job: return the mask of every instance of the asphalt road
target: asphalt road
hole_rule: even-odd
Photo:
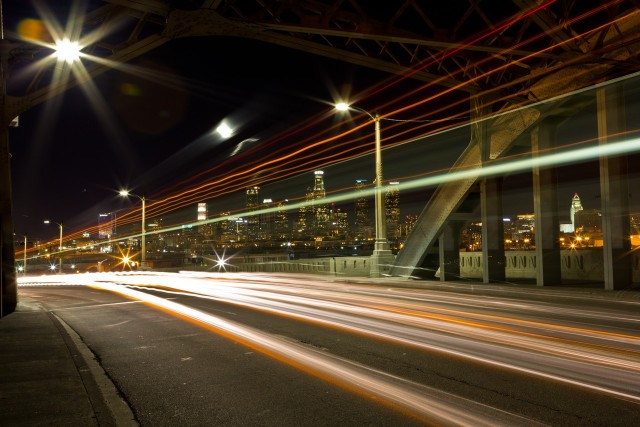
[[[640,300],[614,299],[591,294],[520,289],[476,291],[467,287],[445,291],[395,286],[332,282],[323,279],[261,276],[257,275],[104,274],[100,275],[54,276],[55,286],[42,277],[22,285],[19,291],[35,299],[74,329],[99,360],[143,426],[173,425],[258,426],[331,426],[488,425],[625,426],[640,424]]]

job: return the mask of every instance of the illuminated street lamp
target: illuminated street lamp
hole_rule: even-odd
[[[71,41],[68,37],[57,41],[54,47],[55,52],[54,55],[59,61],[64,62],[71,64],[79,60],[81,53],[81,47],[78,41]]]
[[[382,157],[381,146],[380,117],[378,113],[372,114],[365,110],[358,107],[351,106],[346,103],[342,102],[335,105],[335,108],[339,111],[355,110],[367,114],[374,123],[375,127],[375,229],[375,238],[370,277],[381,277],[380,266],[385,265],[389,266],[393,261],[393,257],[386,236],[385,204],[382,192],[383,182]]]
[[[131,193],[127,190],[124,189],[119,191],[119,196],[126,197],[130,196],[137,197],[141,202],[141,261],[140,266],[143,270],[146,266],[146,241],[145,218],[145,196],[141,196]]]
[[[63,239],[63,225],[61,221],[60,223],[48,220],[44,220],[44,224],[52,224],[50,223],[57,224],[59,227],[60,234],[59,239],[59,251],[60,255],[59,260],[59,273],[62,273],[62,259]]]

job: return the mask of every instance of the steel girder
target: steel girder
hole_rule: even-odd
[[[638,2],[634,0],[598,2],[577,2],[573,0],[514,0],[497,5],[487,0],[449,0],[445,5],[427,0],[380,2],[357,0],[105,0],[102,6],[77,15],[76,33],[91,39],[84,51],[100,60],[88,66],[86,75],[69,74],[65,80],[52,80],[53,65],[33,67],[34,62],[50,54],[50,50],[20,39],[8,30],[0,45],[2,71],[0,163],[0,214],[2,238],[2,295],[15,291],[15,279],[8,272],[13,266],[13,246],[8,131],[11,121],[23,112],[60,94],[72,87],[144,54],[176,38],[219,35],[250,38],[301,50],[408,77],[420,85],[428,84],[434,92],[444,88],[453,89],[462,97],[492,95],[494,111],[500,111],[539,100],[578,85],[584,86],[637,70],[640,32],[637,28]],[[572,84],[562,84],[566,75],[586,67],[590,73]],[[453,191],[453,207],[467,191],[446,188],[438,191],[443,194]],[[419,231],[428,225],[430,214],[423,213]],[[509,147],[507,138],[495,146]],[[505,152],[505,148],[495,150],[496,156]],[[458,162],[474,162],[471,157]]]

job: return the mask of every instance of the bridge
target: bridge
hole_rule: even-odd
[[[508,174],[492,168],[512,153],[527,146],[534,161],[530,168],[534,181],[536,228],[537,285],[542,286],[561,282],[561,258],[557,234],[559,229],[554,168],[543,159],[554,148],[557,132],[570,116],[595,104],[601,180],[604,245],[604,288],[622,289],[632,284],[628,212],[628,167],[626,154],[614,151],[627,132],[624,85],[617,80],[639,71],[640,17],[637,2],[611,1],[592,6],[589,2],[513,0],[498,8],[472,0],[454,0],[437,9],[413,0],[383,4],[364,1],[338,2],[329,1],[267,2],[252,0],[202,0],[152,1],[105,0],[103,6],[87,12],[83,31],[101,30],[117,23],[123,29],[104,40],[95,40],[87,49],[103,60],[89,65],[85,75],[70,75],[65,80],[49,80],[51,69],[38,70],[29,84],[16,84],[13,73],[31,59],[42,55],[43,47],[20,40],[2,39],[1,76],[3,91],[0,101],[0,221],[2,314],[13,312],[17,297],[15,276],[9,140],[12,121],[22,113],[61,94],[67,90],[175,39],[195,37],[242,37],[349,62],[399,76],[424,91],[420,95],[426,99],[437,93],[447,93],[451,105],[458,107],[458,114],[470,113],[471,138],[467,148],[451,167],[452,178],[441,184],[423,209],[417,224],[393,264],[382,266],[383,272],[394,276],[419,276],[422,267],[436,256],[443,280],[460,274],[457,232],[471,212],[480,211],[483,225],[482,282],[504,280],[506,264],[501,221],[501,185]],[[462,170],[485,171],[460,177],[454,174]]]

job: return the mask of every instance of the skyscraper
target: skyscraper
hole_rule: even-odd
[[[323,202],[325,198],[326,194],[324,182],[324,173],[321,169],[314,171],[314,185],[312,193],[313,203],[313,219],[314,237],[322,237],[327,235],[330,222],[329,213],[329,208],[328,204]]]
[[[348,217],[348,213],[332,205],[330,212],[332,224],[331,225],[331,234],[335,237],[346,239],[350,234]]]
[[[101,213],[98,217],[98,239],[107,239],[114,235],[116,231],[116,213]]]
[[[286,199],[278,203],[278,210],[275,214],[274,229],[274,238],[279,241],[289,240],[291,236],[289,221],[289,216],[288,212],[287,207],[288,200]]]
[[[270,241],[275,240],[274,234],[275,228],[276,212],[265,212],[260,215],[260,232],[261,240],[266,242]],[[270,208],[276,206],[272,199],[264,199],[262,203],[262,208]]]
[[[388,183],[385,189],[385,213],[387,233],[387,240],[397,240],[400,236],[400,206],[399,199],[400,195],[399,190],[399,182],[393,181]]]
[[[314,186],[311,188],[307,188],[304,205],[300,207],[298,214],[298,219],[297,236],[304,239],[328,236],[330,222],[329,207],[324,201],[326,195],[324,183],[324,173],[321,169],[314,172]]]
[[[577,193],[575,193],[572,199],[570,211],[570,217],[572,226],[571,228],[571,232],[574,232],[576,228],[575,217],[576,212],[583,210],[583,207],[580,198]]]
[[[258,215],[247,214],[247,238],[251,241],[257,241],[260,236],[260,219]],[[260,187],[256,186],[252,186],[246,190],[246,207],[248,212],[257,210],[260,208],[260,204],[259,193]]]
[[[355,210],[355,236],[356,240],[364,240],[371,237],[371,224],[369,216],[369,200],[364,193],[365,188],[367,184],[367,181],[363,179],[358,179],[355,186],[356,191]]]
[[[205,203],[198,203],[197,208],[197,221],[204,221],[208,219],[207,204]]]

